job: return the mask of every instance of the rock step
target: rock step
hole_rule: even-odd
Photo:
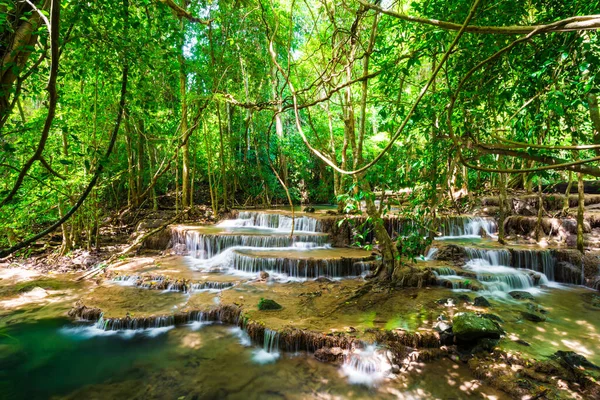
[[[339,277],[359,276],[370,271],[373,265],[374,256],[365,250],[343,249],[309,249],[300,251],[280,250],[234,250],[231,265],[234,269],[250,273],[257,273],[261,271],[272,273],[286,274],[293,277],[300,278]]]
[[[163,275],[147,274],[132,274],[134,275],[114,273],[106,277],[112,281],[141,288],[155,290],[170,291],[186,293],[208,290],[224,290],[233,286],[238,282],[226,281],[193,280],[189,279],[175,278]]]

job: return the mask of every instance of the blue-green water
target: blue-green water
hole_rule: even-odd
[[[2,328],[0,339],[0,398],[5,399],[199,399],[261,399],[280,398],[293,399],[328,398],[397,398],[398,393],[406,394],[406,398],[450,398],[465,398],[466,393],[446,382],[451,380],[469,382],[473,377],[466,376],[464,368],[447,361],[421,367],[402,377],[376,386],[351,385],[338,366],[322,363],[309,354],[282,354],[277,357],[266,355],[256,346],[251,345],[247,337],[237,328],[220,325],[198,325],[171,329],[113,333],[100,331],[88,325],[76,325],[65,319],[43,319],[38,321],[14,323]],[[495,391],[482,387],[469,394],[481,399],[482,392],[497,395]],[[448,379],[439,379],[443,373]]]

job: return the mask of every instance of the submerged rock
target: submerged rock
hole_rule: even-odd
[[[259,301],[258,305],[258,309],[262,311],[269,310],[279,310],[283,308],[280,304],[274,301],[275,300],[261,298]]]
[[[317,360],[324,362],[342,362],[344,355],[344,350],[339,347],[328,348],[330,347],[324,347],[315,351],[314,355]]]
[[[568,367],[572,369],[582,367],[596,370],[600,370],[600,368],[594,364],[590,362],[583,356],[579,354],[572,351],[557,351],[549,358],[556,360],[564,366]]]
[[[546,318],[543,314],[535,312],[521,311],[521,316],[525,319],[532,322],[543,322],[547,319]]]
[[[472,312],[457,313],[453,320],[453,332],[458,342],[474,342],[483,339],[499,339],[504,332],[497,323],[487,318],[482,317]]]
[[[474,299],[474,305],[480,307],[490,307],[491,305],[488,300],[484,297],[483,296],[479,296]]]
[[[508,294],[512,297],[518,300],[533,300],[534,298],[532,294],[528,292],[522,291],[512,291]]]
[[[260,279],[264,280],[268,279],[270,275],[269,274],[268,272],[264,271],[260,271],[259,275]]]

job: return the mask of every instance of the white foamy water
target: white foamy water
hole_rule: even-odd
[[[105,330],[98,328],[94,325],[90,326],[64,327],[59,330],[59,333],[81,339],[90,339],[95,337],[114,336],[126,339],[130,339],[137,335],[149,337],[156,337],[169,331],[175,327],[171,326],[143,329],[111,330]]]
[[[370,345],[363,349],[356,349],[345,357],[344,363],[341,368],[342,374],[347,377],[349,382],[353,384],[357,384],[369,386],[375,386],[387,377],[391,375],[391,366],[383,350],[378,349],[376,345]]]

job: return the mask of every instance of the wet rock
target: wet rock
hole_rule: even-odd
[[[518,339],[513,341],[516,343],[527,347],[528,347],[532,346],[529,343],[522,339]]]
[[[482,317],[472,312],[457,313],[453,320],[453,333],[459,343],[475,342],[481,339],[499,339],[502,334],[504,333],[497,323],[487,318]]]
[[[540,306],[536,304],[532,303],[528,303],[527,306],[527,308],[530,312],[544,314],[548,314],[548,311]]]
[[[488,313],[482,313],[484,314],[479,314],[481,317],[489,319],[498,323],[504,323],[504,320],[498,316],[494,314]]]
[[[317,360],[324,362],[334,363],[343,361],[344,354],[344,350],[339,347],[328,348],[330,347],[324,347],[315,351],[314,355]]]
[[[570,351],[558,351],[549,358],[556,360],[564,366],[573,369],[581,367],[587,368],[589,369],[600,370],[600,368],[594,364],[590,362],[583,356],[574,352]]]
[[[490,307],[491,305],[488,300],[484,297],[483,296],[479,296],[474,299],[474,305],[480,307]]]
[[[270,276],[268,272],[264,271],[260,271],[259,276],[261,280],[265,280],[269,278],[269,276]]]
[[[525,311],[521,311],[521,316],[525,319],[532,322],[543,322],[547,319],[546,318],[543,314],[532,312]]]
[[[499,340],[497,339],[485,338],[480,340],[479,340],[476,346],[472,349],[472,353],[474,354],[484,352],[490,352],[494,350],[494,349],[497,345]]]
[[[522,291],[512,291],[508,293],[510,294],[509,295],[515,299],[520,300],[533,300],[534,298],[532,294],[528,292]]]
[[[320,277],[315,279],[315,282],[322,283],[329,283],[333,282],[332,280],[326,277]]]
[[[308,206],[303,209],[303,212],[312,213],[316,212],[315,211],[315,208],[313,207]]]
[[[275,300],[261,298],[259,301],[258,305],[258,309],[262,311],[269,310],[279,310],[283,308],[280,304],[274,301]]]
[[[466,255],[463,247],[451,244],[441,247],[438,251],[436,257],[437,260],[446,261],[450,261],[456,264],[462,264],[463,261]]]

